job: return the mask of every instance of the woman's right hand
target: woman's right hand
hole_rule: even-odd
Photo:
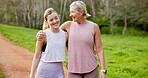
[[[46,35],[45,34],[41,29],[36,35],[37,40],[39,40],[39,41],[43,39],[43,37],[44,39]]]

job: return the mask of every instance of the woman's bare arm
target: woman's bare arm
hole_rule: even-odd
[[[69,33],[70,25],[71,25],[71,21],[68,21],[64,23],[60,26],[60,30],[61,29]]]
[[[96,23],[94,27],[95,35],[95,39],[96,51],[98,54],[100,61],[101,65],[101,69],[105,69],[105,62],[104,51],[102,47],[101,37],[100,30],[97,24]]]
[[[42,50],[41,52],[42,48],[42,47],[45,41],[45,38],[41,40],[39,42],[39,39],[36,43],[36,47],[34,57],[32,63],[30,75],[30,78],[34,78],[34,75],[39,63],[41,56]]]
[[[94,35],[95,41],[96,51],[98,55],[98,57],[100,60],[101,70],[105,70],[105,60],[104,51],[102,47],[101,36],[100,30],[98,25],[96,23],[94,27],[94,33],[95,31]],[[106,77],[105,73],[101,72],[100,73],[100,78],[106,78]]]

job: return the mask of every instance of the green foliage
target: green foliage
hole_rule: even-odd
[[[141,36],[139,35],[143,36],[141,35],[145,36],[148,36],[148,32],[140,30],[140,29],[132,27],[128,27],[126,31],[125,30],[125,35],[130,35],[139,36],[137,35]],[[119,26],[115,25],[114,27],[114,31],[115,35],[121,35],[124,28],[123,26]],[[102,27],[101,29],[101,33],[104,34],[111,34],[110,29],[110,27]]]
[[[141,30],[137,28],[132,27],[127,29],[125,34],[135,35],[139,35],[148,36],[148,32],[146,31],[141,31]]]
[[[0,67],[0,78],[4,78],[3,70],[1,69],[1,65]]]
[[[148,36],[139,36],[121,35],[108,35],[102,34],[104,35],[101,35],[103,47],[104,48],[106,63],[106,69],[108,70],[107,77],[108,78],[148,78],[148,61],[147,63],[148,57],[148,47],[147,49],[148,43]],[[28,49],[33,52],[34,52],[35,44],[36,40],[35,37],[36,33],[40,30],[26,28],[22,27],[13,26],[3,25],[5,24],[0,24],[0,33],[1,33],[6,37],[15,42],[16,42],[16,44],[20,45]],[[65,67],[66,62],[63,62]],[[65,54],[68,55],[68,54],[69,53]],[[65,58],[68,59],[68,57]],[[120,28],[119,29],[120,31]]]
[[[110,27],[102,27],[101,32],[103,34],[111,34],[110,29]]]
[[[94,22],[100,26],[102,25],[106,25],[109,26],[109,19],[105,17],[92,18],[91,17],[89,18],[88,19]]]

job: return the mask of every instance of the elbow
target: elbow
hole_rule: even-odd
[[[102,48],[98,49],[96,49],[97,53],[104,53],[104,49]]]

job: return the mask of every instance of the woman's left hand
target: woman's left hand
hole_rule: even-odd
[[[100,72],[100,78],[106,78],[106,73],[102,72]]]

